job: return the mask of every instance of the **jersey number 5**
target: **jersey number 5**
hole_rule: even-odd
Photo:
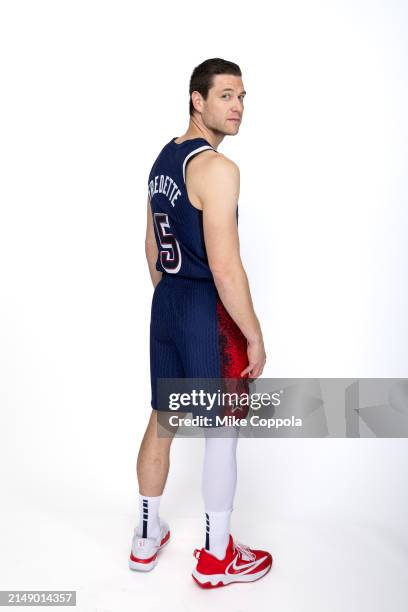
[[[180,270],[181,264],[181,254],[179,244],[173,234],[169,231],[166,230],[171,228],[168,221],[168,215],[163,213],[154,213],[154,220],[161,247],[160,252],[160,261],[164,270],[169,273],[176,273]]]

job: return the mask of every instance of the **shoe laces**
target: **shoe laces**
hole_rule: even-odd
[[[256,559],[256,555],[251,551],[249,547],[243,544],[238,542],[234,542],[234,549],[237,549],[241,556],[244,555],[248,557],[252,562]]]

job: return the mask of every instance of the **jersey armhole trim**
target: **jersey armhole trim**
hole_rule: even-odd
[[[189,159],[194,155],[202,151],[207,150],[211,150],[215,151],[216,150],[212,147],[208,145],[204,145],[192,151],[188,154],[184,160],[183,165],[183,179],[185,184],[185,171],[186,165]]]

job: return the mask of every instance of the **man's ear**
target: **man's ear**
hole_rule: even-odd
[[[197,91],[193,91],[191,95],[191,98],[194,109],[198,111],[198,112],[202,112],[203,100],[202,95]]]

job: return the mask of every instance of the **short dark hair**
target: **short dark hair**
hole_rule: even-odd
[[[236,76],[242,76],[240,67],[235,63],[219,58],[212,58],[206,60],[196,67],[194,69],[190,79],[189,92],[189,112],[190,116],[193,114],[194,108],[191,97],[192,91],[198,91],[203,97],[205,101],[207,99],[209,90],[213,84],[214,76],[218,74],[228,74]]]

